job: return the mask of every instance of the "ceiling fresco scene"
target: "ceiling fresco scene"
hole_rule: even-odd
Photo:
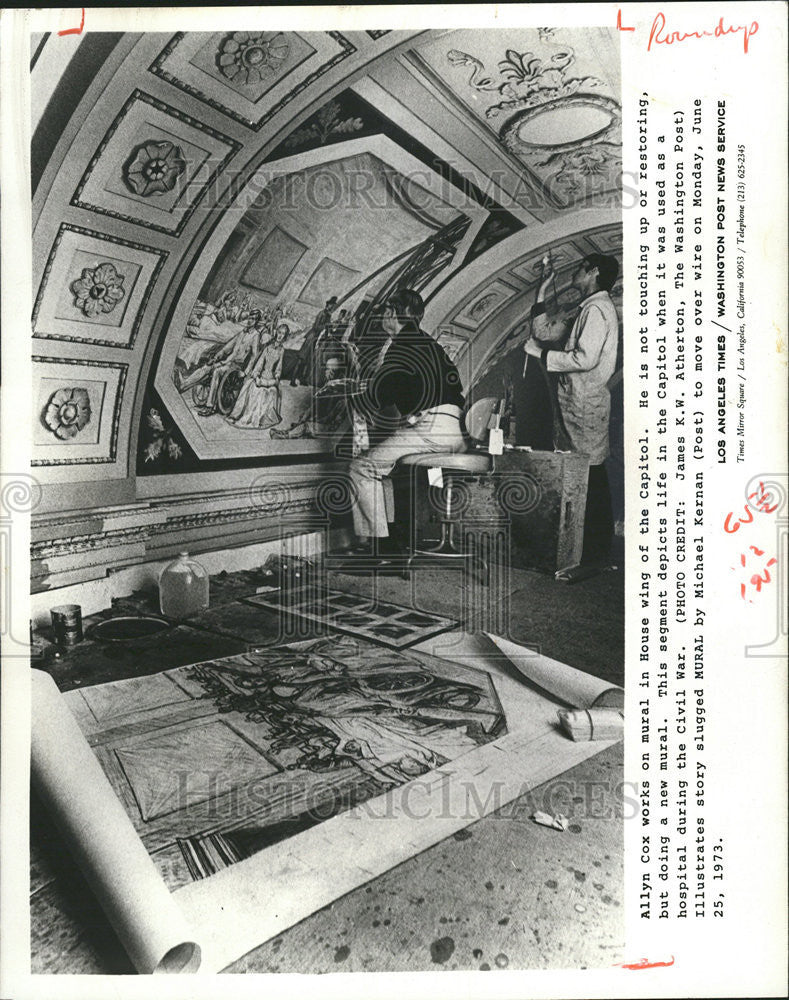
[[[191,417],[178,422],[196,452],[237,453],[330,449],[342,424],[338,407],[316,405],[316,394],[328,382],[348,375],[341,343],[362,300],[370,302],[398,264],[402,265],[434,235],[448,231],[464,232],[472,220],[457,208],[372,153],[360,152],[292,173],[278,174],[258,195],[223,244],[188,313],[184,331],[172,326],[165,342],[157,378],[163,400],[177,413],[184,405]],[[336,303],[331,337],[321,336],[320,324],[328,302]],[[256,371],[257,381],[277,381],[278,385],[243,386],[243,371]]]
[[[347,377],[347,343],[373,337],[383,298],[398,286],[418,289],[426,304],[425,328],[451,351],[468,393],[520,342],[547,248],[558,270],[559,297],[572,297],[561,276],[596,239],[602,251],[621,255],[621,122],[618,36],[615,29],[528,27],[515,30],[244,31],[112,34],[86,33],[58,76],[46,60],[53,36],[35,38],[32,65],[34,440],[33,461],[44,487],[95,483],[95,503],[134,498],[143,479],[330,458],[347,427],[326,386]],[[58,490],[51,503],[65,503],[69,491]]]

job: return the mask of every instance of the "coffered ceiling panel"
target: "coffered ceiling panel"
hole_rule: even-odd
[[[173,37],[150,67],[152,72],[244,125],[257,130],[295,97],[331,69],[358,50],[350,39],[338,32],[314,32],[304,35],[294,32],[239,32],[180,33]]]
[[[118,451],[121,411],[128,366],[122,363],[33,356],[33,453],[31,465],[35,467],[115,464],[119,460],[124,464],[125,456]]]
[[[252,429],[216,413],[201,413],[192,388],[184,388],[235,321],[223,316],[229,292],[239,306],[284,312],[288,328],[283,362],[293,365],[317,312],[329,295],[350,295],[340,306],[350,310],[392,276],[399,260],[445,226],[462,223],[437,271],[421,286],[428,306],[427,329],[438,330],[471,378],[471,356],[486,356],[539,277],[543,248],[551,246],[555,267],[568,274],[576,259],[591,251],[620,253],[618,229],[583,221],[586,210],[613,220],[619,216],[620,92],[618,38],[613,28],[404,31],[382,29],[353,32],[234,31],[125,34],[102,42],[88,36],[75,52],[91,53],[91,68],[73,94],[47,84],[46,113],[40,118],[52,141],[33,140],[37,161],[34,224],[35,457],[43,483],[121,478],[164,469],[165,459],[151,460],[145,422],[192,453],[177,468],[203,472],[218,462],[267,461],[321,450],[298,422],[309,401],[309,387],[283,376],[281,427]],[[53,36],[40,53],[33,71],[33,89],[46,83],[47,47],[59,41]],[[499,250],[517,236],[517,253]]]
[[[46,265],[33,309],[33,337],[60,340],[132,349],[142,315],[152,286],[168,254],[164,251],[64,223],[59,230]]]
[[[241,145],[199,121],[136,89],[104,136],[74,194],[71,204],[162,232],[180,233],[208,185],[224,168]]]

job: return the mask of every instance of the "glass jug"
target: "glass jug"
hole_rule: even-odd
[[[204,567],[194,559],[189,559],[189,552],[180,552],[176,560],[163,569],[159,582],[160,606],[161,613],[168,617],[179,619],[192,616],[209,607],[209,576]]]

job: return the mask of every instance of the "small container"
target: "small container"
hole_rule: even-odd
[[[160,608],[162,614],[170,618],[181,619],[195,615],[209,607],[209,576],[204,567],[194,559],[190,559],[188,552],[181,552],[176,560],[168,565],[162,572],[159,580]]]
[[[74,604],[67,604],[51,608],[50,612],[55,642],[57,646],[74,646],[83,640],[83,634],[81,606]]]

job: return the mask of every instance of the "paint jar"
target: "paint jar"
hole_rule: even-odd
[[[51,608],[50,612],[55,644],[59,646],[74,646],[83,640],[83,634],[81,606],[74,604],[67,604]]]
[[[176,559],[163,570],[159,580],[160,609],[162,614],[170,618],[182,619],[193,616],[209,607],[209,576],[204,567],[197,561],[190,558],[188,552],[181,552]]]

